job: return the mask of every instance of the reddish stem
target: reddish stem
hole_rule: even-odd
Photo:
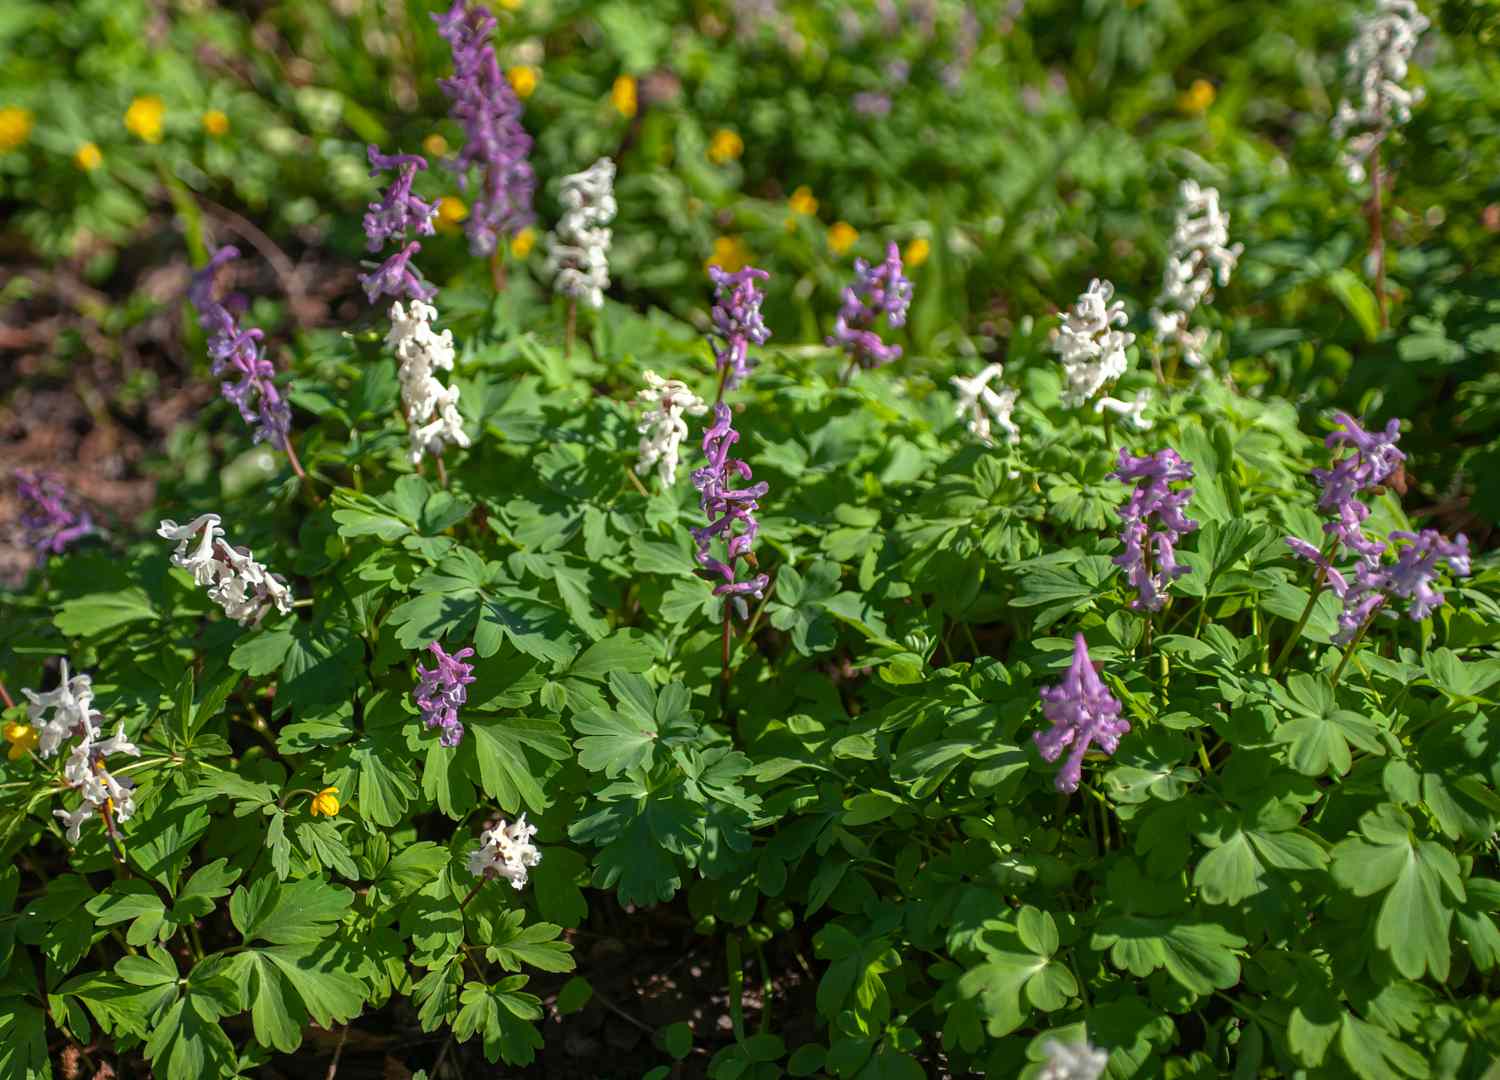
[[[1375,262],[1375,290],[1381,330],[1389,327],[1387,309],[1386,282],[1386,250],[1383,225],[1383,211],[1381,157],[1381,145],[1377,143],[1371,155],[1371,175],[1373,192],[1370,205],[1371,253]]]
[[[7,709],[15,707],[15,703],[9,694],[3,682],[4,681],[0,681],[0,700],[3,700],[4,705]]]

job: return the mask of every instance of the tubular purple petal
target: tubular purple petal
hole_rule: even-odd
[[[1084,757],[1092,745],[1108,755],[1116,751],[1120,737],[1131,731],[1130,724],[1121,717],[1121,704],[1103,684],[1089,658],[1085,638],[1080,632],[1076,637],[1072,661],[1060,685],[1039,690],[1044,716],[1053,725],[1049,730],[1034,732],[1033,738],[1043,759],[1056,762],[1066,748],[1069,753],[1053,784],[1059,792],[1075,792],[1080,782]]]

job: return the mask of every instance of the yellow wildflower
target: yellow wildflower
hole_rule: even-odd
[[[844,221],[838,221],[829,228],[827,238],[829,246],[834,253],[841,256],[848,252],[858,240],[859,234],[851,225]]]
[[[210,137],[217,138],[221,137],[227,133],[229,128],[229,119],[222,110],[212,109],[205,112],[202,117],[202,126],[204,130]]]
[[[15,106],[0,107],[0,152],[8,151],[21,146],[27,141],[33,125],[32,113],[27,109]]]
[[[924,237],[915,237],[907,246],[903,254],[903,261],[906,267],[914,269],[922,265],[930,255],[930,242]]]
[[[500,6],[508,11],[515,11],[521,8],[523,0],[499,0]]]
[[[537,234],[533,227],[528,226],[524,228],[512,238],[510,246],[511,253],[515,258],[525,259],[534,248]]]
[[[442,157],[447,154],[448,144],[444,136],[438,133],[433,133],[424,138],[422,144],[423,150],[432,157]]]
[[[338,799],[339,789],[331,786],[323,789],[314,796],[310,804],[310,811],[313,816],[323,815],[331,817],[339,814],[340,804]]]
[[[1200,114],[1206,111],[1213,103],[1216,97],[1216,92],[1212,83],[1202,78],[1196,80],[1178,98],[1178,110],[1186,114]]]
[[[539,81],[539,74],[535,68],[524,65],[510,67],[507,72],[507,78],[516,94],[523,99],[529,98],[534,92]]]
[[[18,760],[37,747],[39,740],[39,734],[33,726],[19,722],[5,723],[3,730],[3,738],[11,744],[7,754],[8,759],[12,761]]]
[[[788,207],[793,213],[811,216],[816,214],[819,206],[818,201],[807,186],[803,185],[796,188],[788,200]]]
[[[448,195],[440,198],[438,205],[438,221],[441,226],[454,227],[468,217],[468,209],[463,200],[455,196]]]
[[[165,105],[160,97],[153,95],[147,95],[134,99],[124,115],[124,125],[128,131],[145,141],[154,145],[162,140]]]
[[[705,267],[715,265],[727,272],[734,272],[747,266],[751,262],[749,251],[740,237],[721,236],[715,239],[712,256],[705,263]]]
[[[622,74],[614,82],[611,93],[611,101],[615,109],[624,117],[631,118],[637,114],[637,87],[636,80],[630,75]]]
[[[742,138],[734,131],[727,129],[720,129],[714,133],[707,153],[709,158],[713,163],[722,165],[738,159],[744,151],[744,144]]]
[[[90,172],[100,167],[102,163],[102,155],[97,145],[91,141],[82,144],[74,154],[74,163],[82,170]]]

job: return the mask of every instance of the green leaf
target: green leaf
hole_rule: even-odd
[[[363,1010],[365,989],[357,974],[354,955],[340,943],[329,941],[315,945],[301,944],[249,949],[232,958],[229,971],[245,988],[246,999],[251,1002],[252,1020],[258,1042],[288,1053],[299,1047],[308,1017],[326,1029],[354,1018]]]
[[[243,886],[236,888],[230,902],[231,919],[245,941],[263,940],[276,944],[312,944],[323,940],[334,932],[341,917],[353,902],[353,894],[347,889],[315,879],[307,879],[283,885],[270,878],[259,878],[248,890]]]
[[[18,997],[0,996],[0,1076],[22,1080],[50,1080],[52,1073],[47,1043],[45,1014],[33,1003]]]
[[[628,628],[619,631],[591,645],[578,656],[569,667],[568,674],[582,678],[603,680],[612,672],[644,672],[650,669],[657,651],[657,645],[640,630]]]
[[[536,813],[541,813],[548,805],[545,793],[528,759],[527,748],[552,761],[566,760],[570,755],[568,743],[560,725],[553,720],[512,717],[506,719],[475,721],[466,727],[472,739],[482,787],[508,813],[516,813],[523,803]]]
[[[522,1066],[531,1064],[535,1058],[535,1050],[543,1046],[542,1038],[532,1022],[542,1017],[539,998],[518,990],[526,981],[524,976],[513,976],[492,986],[471,982],[465,985],[461,997],[462,1006],[453,1024],[453,1034],[462,1043],[477,1033],[482,1033],[486,1060],[492,1063],[502,1059],[508,1064]]]
[[[136,586],[109,593],[93,594],[68,600],[62,603],[53,618],[54,625],[64,636],[89,638],[135,621],[158,619],[158,615],[145,591]]]

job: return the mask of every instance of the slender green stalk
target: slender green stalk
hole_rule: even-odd
[[[1321,553],[1320,563],[1309,599],[1291,633],[1273,665],[1270,673],[1273,677],[1280,674],[1289,660],[1293,649],[1311,616],[1326,581],[1327,567],[1336,539],[1331,539]]]
[[[728,998],[734,1034],[737,1042],[743,1042],[746,1037],[742,1001],[744,982],[740,941],[738,933],[730,933],[726,939],[726,964],[728,976]]]

